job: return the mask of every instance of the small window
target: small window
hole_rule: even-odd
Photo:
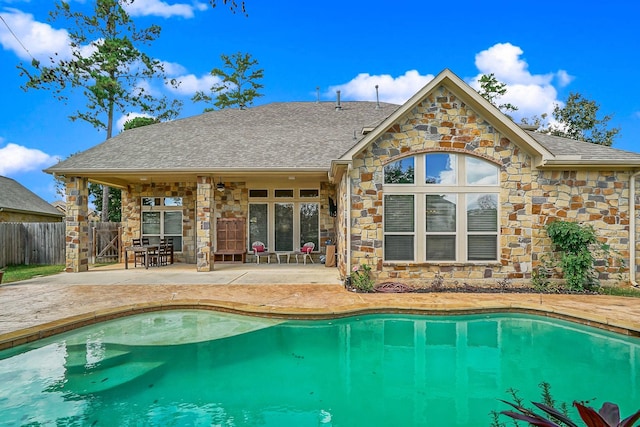
[[[393,162],[384,167],[384,184],[411,184],[415,183],[414,170],[414,157],[410,157]]]
[[[317,189],[300,189],[300,198],[315,198],[319,197],[319,190]]]
[[[267,198],[268,196],[268,190],[264,189],[253,189],[249,190],[249,197],[254,198]]]
[[[142,206],[161,206],[161,198],[157,198],[143,197],[142,200]]]
[[[291,189],[276,189],[275,192],[275,197],[278,198],[293,198],[293,190]]]
[[[457,185],[457,155],[453,154],[444,154],[436,153],[425,155],[426,171],[425,183],[428,184]]]
[[[164,199],[164,205],[167,206],[183,206],[182,198],[180,197],[168,197]]]

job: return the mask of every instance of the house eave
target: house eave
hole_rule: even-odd
[[[538,167],[541,169],[586,169],[584,168],[592,169],[596,168],[603,169],[601,168],[614,169],[636,169],[640,167],[640,162],[636,161],[631,162],[627,160],[598,160],[566,159],[558,158],[556,159],[545,159]]]
[[[42,216],[54,218],[64,218],[66,214],[58,213],[59,214],[27,210],[17,209],[4,207],[0,207],[0,212],[16,213],[21,214],[25,214]]]

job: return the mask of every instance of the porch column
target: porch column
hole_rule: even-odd
[[[213,229],[211,222],[213,217],[214,203],[214,185],[211,177],[199,176],[197,182],[196,215],[196,253],[197,271],[214,271],[214,266],[213,257],[211,249],[213,245]]]
[[[89,258],[89,237],[88,214],[88,181],[86,178],[74,177],[67,177],[66,183],[66,272],[82,272],[88,270]]]

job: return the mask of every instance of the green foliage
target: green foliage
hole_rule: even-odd
[[[518,107],[508,103],[502,104],[498,104],[499,98],[506,94],[507,91],[506,84],[497,80],[497,79],[493,73],[482,75],[479,81],[480,85],[480,89],[478,92],[481,96],[500,109],[504,113],[513,112],[518,110]]]
[[[112,222],[121,222],[121,189],[110,188],[108,195],[108,205],[107,203],[108,210],[107,221]],[[104,222],[104,216],[102,215],[104,191],[103,190],[103,186],[95,183],[89,183],[89,193],[93,201],[96,211],[100,214]]]
[[[29,279],[38,276],[46,276],[61,273],[65,267],[64,265],[8,265],[0,270],[5,271],[2,279],[2,283],[7,283]]]
[[[595,267],[596,261],[609,266],[616,262],[622,270],[624,266],[623,260],[613,252],[609,245],[599,242],[592,226],[566,221],[553,221],[545,227],[555,249],[560,252],[559,266],[570,290],[577,290],[592,289],[599,284],[598,276]],[[548,266],[538,268],[533,284],[540,287],[548,278]]]
[[[351,276],[351,283],[356,290],[360,292],[372,292],[375,283],[370,274],[371,270],[371,266],[367,264],[363,264],[359,267],[354,265]]]
[[[588,99],[577,93],[570,93],[563,108],[556,104],[553,111],[553,117],[559,124],[551,127],[547,130],[554,135],[607,146],[611,146],[620,129],[619,128],[607,129],[608,123],[612,118],[612,115],[606,115],[601,118],[597,118],[598,111],[600,107],[596,102]]]
[[[257,60],[251,58],[251,54],[238,52],[229,56],[222,53],[221,58],[224,64],[224,68],[213,68],[211,72],[212,76],[220,78],[221,82],[214,85],[210,88],[211,95],[199,90],[192,98],[193,102],[203,102],[211,104],[220,109],[232,107],[237,107],[240,109],[244,109],[253,104],[255,98],[264,96],[257,91],[264,86],[257,81],[264,77],[264,69],[254,69],[258,64]],[[204,111],[211,111],[214,109],[208,106]]]
[[[133,107],[141,109],[145,113],[156,116],[160,121],[176,117],[181,104],[177,101],[172,101],[154,96],[139,85],[141,80],[160,79],[164,84],[165,76],[161,61],[151,58],[139,50],[138,46],[148,44],[158,38],[161,28],[155,24],[139,31],[121,4],[133,0],[96,0],[92,16],[72,10],[69,2],[61,1],[55,4],[55,9],[51,13],[52,20],[62,20],[67,23],[70,41],[71,59],[51,59],[49,66],[45,66],[34,60],[30,67],[21,64],[17,67],[28,80],[23,89],[50,89],[57,99],[67,101],[69,90],[80,89],[87,101],[86,108],[70,115],[71,120],[84,120],[99,129],[107,131],[107,139],[112,136],[114,112],[126,113]]]
[[[123,126],[124,130],[128,130],[153,124],[160,123],[159,119],[151,117],[144,117],[140,116],[126,121]]]

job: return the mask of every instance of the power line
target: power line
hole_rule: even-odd
[[[5,25],[11,34],[32,59],[32,60],[36,60],[35,59],[29,51],[17,36],[5,20],[2,15],[0,15],[0,19]]]

